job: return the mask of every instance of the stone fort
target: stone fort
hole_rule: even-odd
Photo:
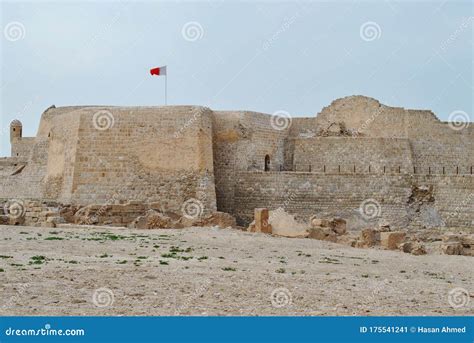
[[[239,225],[248,225],[256,208],[282,209],[304,221],[313,215],[343,217],[351,228],[366,226],[368,221],[402,227],[474,227],[474,127],[467,125],[461,129],[440,120],[429,110],[414,110],[387,106],[374,99],[362,96],[348,96],[334,101],[314,117],[292,118],[283,112],[274,115],[245,111],[215,111],[205,107],[190,106],[138,107],[83,106],[73,107],[51,107],[43,113],[36,137],[22,137],[22,123],[16,120],[10,124],[11,157],[0,158],[0,198],[4,201],[18,200],[78,206],[154,203],[162,210],[180,213],[184,203],[195,200],[203,213],[226,212],[235,216]],[[363,216],[360,211],[366,204],[371,214]]]

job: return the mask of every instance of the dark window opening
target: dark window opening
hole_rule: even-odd
[[[267,155],[265,157],[265,166],[264,170],[267,171],[271,170],[270,169],[270,157],[271,156]]]

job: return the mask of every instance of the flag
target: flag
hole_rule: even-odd
[[[150,73],[151,75],[155,75],[159,76],[162,75],[166,75],[166,66],[162,66],[164,67],[159,67],[150,69]]]

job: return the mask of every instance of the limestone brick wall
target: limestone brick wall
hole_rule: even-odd
[[[155,108],[116,108],[112,107],[102,108],[84,108],[77,111],[80,118],[79,137],[75,154],[75,163],[71,194],[71,202],[81,204],[100,204],[127,201],[161,202],[164,210],[179,211],[184,202],[190,199],[196,199],[202,203],[204,212],[214,211],[216,207],[213,172],[212,147],[212,124],[209,110],[197,107],[185,106]],[[109,127],[105,129],[97,129],[99,116],[109,117]]]
[[[254,208],[263,207],[274,209],[281,207],[301,220],[307,220],[313,215],[324,217],[339,216],[348,220],[349,229],[357,229],[382,223],[388,223],[397,228],[406,228],[424,226],[436,227],[441,226],[474,226],[474,176],[432,176],[387,174],[382,176],[363,174],[324,174],[297,172],[242,172],[237,175],[235,185],[235,205],[231,213],[235,215],[241,225],[247,225],[253,218]],[[413,186],[420,187],[433,186],[434,201],[419,205],[413,201]],[[362,215],[361,208],[371,208],[377,208],[378,215],[374,217]],[[368,209],[366,213],[372,213]]]
[[[386,106],[374,99],[362,96],[350,96],[333,101],[330,105],[322,109],[315,119],[315,131],[317,132],[326,129],[333,123],[343,122],[348,130],[355,132],[364,137],[385,137],[406,138],[408,125],[407,122],[407,112],[404,108]],[[427,121],[435,121],[437,120],[430,111],[422,111]]]
[[[298,171],[309,171],[310,167],[312,171],[319,172],[335,172],[341,170],[341,172],[353,172],[355,167],[356,172],[363,172],[367,173],[371,172],[378,173],[383,172],[385,167],[386,172],[390,172],[411,173],[413,169],[412,154],[409,141],[407,139],[395,138],[379,138],[361,137],[357,138],[349,137],[316,137],[312,138],[302,138],[294,139],[294,147],[293,170]]]
[[[281,129],[275,123],[272,127],[272,116],[266,114],[251,112],[213,111],[213,129],[214,173],[216,180],[216,191],[218,210],[227,211],[233,207],[234,199],[234,193],[235,173],[239,171],[256,170],[264,170],[266,154],[270,159],[270,169],[276,171],[284,164],[284,145],[285,139],[288,134],[288,126]]]
[[[442,167],[445,166],[445,170],[449,169],[451,173],[455,172],[457,166],[460,173],[470,173],[470,167],[474,165],[474,127],[472,124],[466,128],[459,130],[454,130],[448,123],[437,122],[427,125],[419,118],[412,116],[408,132],[413,151],[414,162],[418,169],[424,169],[427,174],[426,169],[430,167],[442,174]]]
[[[21,137],[23,138],[18,138],[14,139],[11,145],[11,156],[14,157],[29,157],[30,154],[34,144],[35,138],[33,137]]]
[[[44,185],[43,180],[46,173],[48,141],[38,137],[35,139],[28,157],[17,157],[3,158],[0,164],[0,172],[1,176],[0,183],[0,197],[5,198],[43,198]]]
[[[71,199],[72,186],[75,167],[77,147],[79,139],[80,110],[66,108],[50,109],[41,121],[44,123],[40,130],[39,136],[48,140],[48,154],[46,172],[43,182],[44,188],[44,197],[48,199],[55,199],[65,203],[69,203]]]

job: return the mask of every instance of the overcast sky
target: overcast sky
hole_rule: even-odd
[[[149,68],[168,65],[168,105],[195,104],[223,110],[250,110],[270,113],[283,110],[294,116],[313,116],[335,99],[349,95],[360,94],[375,98],[388,105],[419,109],[432,109],[441,120],[447,120],[452,111],[465,111],[473,121],[473,1],[420,1],[416,2],[370,1],[286,1],[282,2],[256,1],[204,1],[198,2],[170,1],[114,2],[98,1],[80,2],[58,1],[8,2],[1,0],[1,156],[9,156],[9,122],[18,117],[23,123],[25,136],[36,136],[41,112],[51,105],[164,105],[164,77],[149,76]]]

